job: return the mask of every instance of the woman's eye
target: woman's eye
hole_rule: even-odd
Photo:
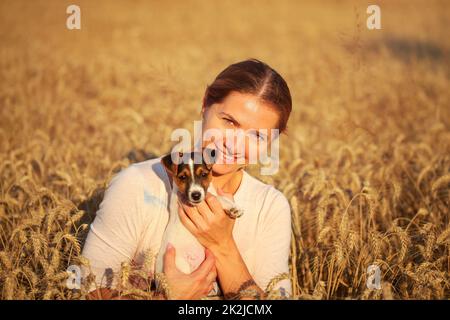
[[[222,119],[225,120],[228,124],[233,125],[234,125],[234,123],[231,119],[225,118]]]

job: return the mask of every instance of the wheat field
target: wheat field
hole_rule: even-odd
[[[450,299],[450,293],[450,75],[449,4],[444,1],[380,1],[382,30],[366,29],[366,1],[150,1],[63,1],[0,1],[0,299],[84,299],[87,291],[67,289],[67,266],[87,263],[80,255],[82,245],[108,183],[114,174],[133,163],[166,153],[172,144],[169,134],[176,128],[193,129],[193,120],[200,120],[200,108],[205,88],[229,64],[249,58],[258,58],[274,68],[286,79],[293,97],[293,109],[286,134],[280,138],[281,168],[275,176],[260,176],[258,168],[250,168],[249,172],[282,191],[291,202],[293,231],[290,271],[295,299]],[[67,30],[66,9],[72,3],[81,7],[81,30]],[[381,290],[367,288],[367,269],[372,263],[380,267]],[[124,263],[121,276],[125,287],[129,282],[130,264]],[[152,298],[152,291],[132,289],[127,290],[142,298]]]

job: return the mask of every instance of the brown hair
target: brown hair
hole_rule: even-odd
[[[233,91],[255,95],[262,101],[271,105],[275,108],[279,115],[278,128],[281,133],[287,131],[287,123],[292,107],[292,101],[289,88],[285,80],[273,69],[265,63],[256,59],[250,59],[230,65],[216,77],[212,84],[207,86],[202,107],[206,109],[215,103],[220,103]]]

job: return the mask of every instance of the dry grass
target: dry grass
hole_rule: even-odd
[[[318,2],[279,1],[237,2],[195,2],[171,3],[135,1],[121,2],[76,1],[82,7],[82,31],[67,31],[65,27],[67,1],[2,1],[0,5],[0,269],[0,299],[83,299],[86,293],[65,288],[66,268],[71,264],[81,264],[80,248],[103,195],[104,188],[114,173],[151,153],[161,155],[170,147],[169,134],[174,128],[183,127],[192,130],[192,121],[197,120],[204,88],[227,64],[250,57],[257,57],[273,66],[287,79],[293,95],[294,109],[289,124],[289,134],[281,140],[281,171],[275,176],[260,178],[283,191],[293,207],[293,228],[291,272],[295,297],[302,299],[441,299],[450,297],[450,241],[449,204],[450,165],[449,50],[447,2],[378,1],[382,8],[382,31],[365,30],[366,3],[360,1]],[[382,291],[366,289],[367,267],[375,262],[382,270]],[[150,291],[126,291],[150,299]],[[122,272],[125,285],[132,271],[129,267]]]

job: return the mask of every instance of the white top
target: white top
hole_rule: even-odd
[[[96,277],[97,284],[103,286],[110,285],[115,286],[117,277],[111,282],[107,280],[112,272],[116,273],[120,270],[121,262],[133,260],[141,264],[145,252],[150,249],[155,255],[159,252],[164,232],[169,220],[169,197],[172,189],[160,157],[133,164],[122,170],[112,178],[106,190],[95,219],[91,225],[82,253],[90,262],[91,270]],[[244,210],[244,214],[234,222],[233,236],[243,259],[255,282],[264,290],[271,279],[282,273],[289,273],[288,259],[289,259],[291,235],[291,211],[289,203],[284,195],[274,187],[264,183],[244,171],[240,186],[233,196],[236,204]],[[287,297],[293,293],[289,279],[278,281],[274,288],[283,288]]]

